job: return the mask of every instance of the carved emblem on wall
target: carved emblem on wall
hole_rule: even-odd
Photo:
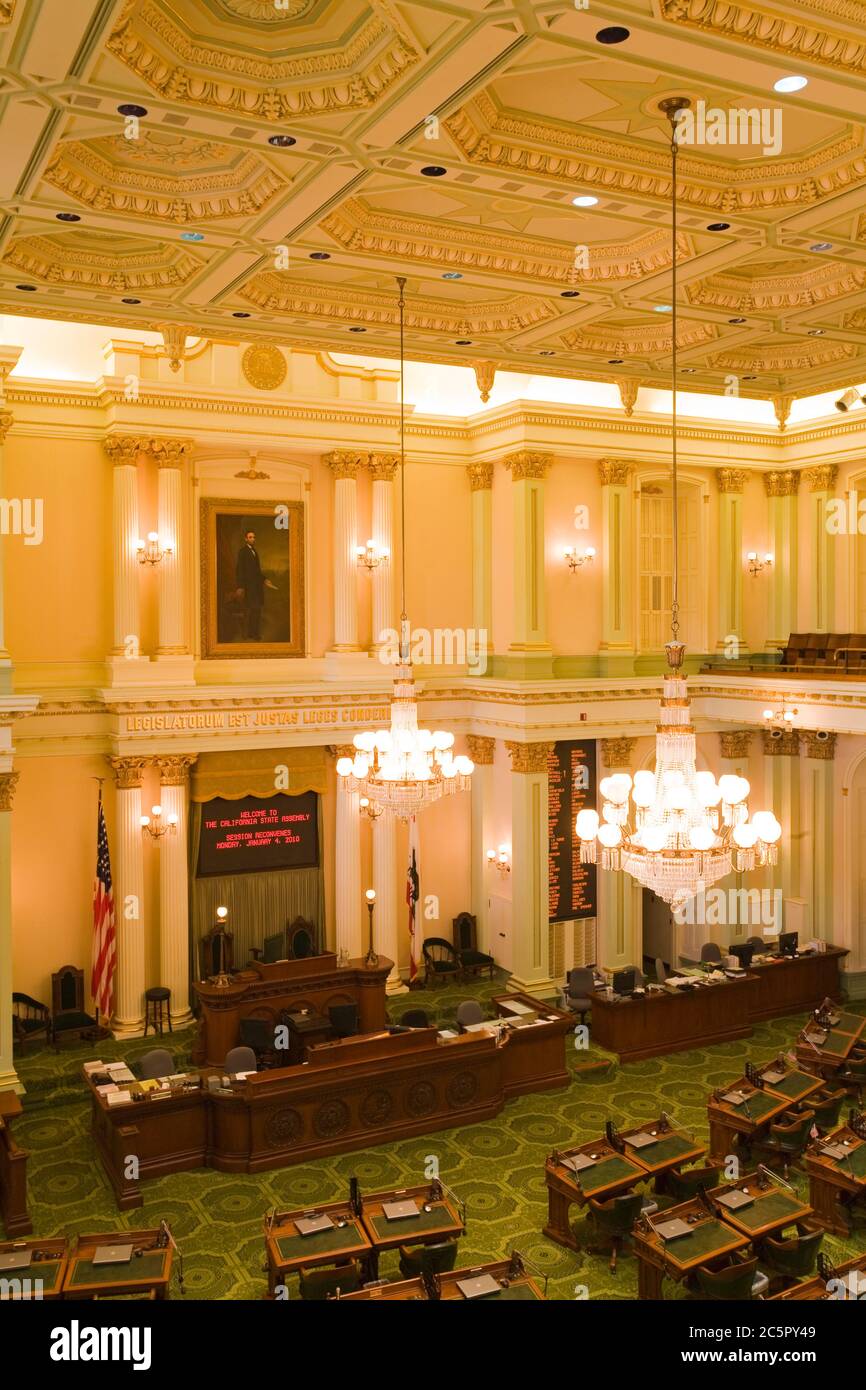
[[[298,1111],[292,1108],[283,1108],[272,1111],[266,1118],[264,1128],[265,1141],[272,1147],[286,1146],[297,1142],[303,1131],[303,1123],[302,1118]]]
[[[430,1082],[422,1081],[414,1084],[408,1091],[406,1101],[406,1108],[409,1114],[415,1117],[425,1116],[435,1111],[437,1100],[435,1088]]]
[[[332,1138],[342,1133],[348,1128],[350,1120],[350,1113],[347,1105],[338,1098],[322,1103],[314,1118],[314,1128],[317,1135],[324,1138]]]
[[[242,371],[247,381],[254,387],[261,390],[273,390],[278,388],[286,378],[288,368],[286,358],[277,347],[265,344],[255,344],[245,349],[241,361]]]
[[[468,1072],[456,1074],[449,1082],[446,1093],[449,1105],[453,1107],[465,1106],[475,1099],[478,1089],[478,1081],[475,1074]]]
[[[394,1105],[391,1093],[382,1088],[369,1092],[364,1098],[360,1107],[360,1118],[365,1125],[374,1126],[383,1124],[389,1120],[393,1113]]]

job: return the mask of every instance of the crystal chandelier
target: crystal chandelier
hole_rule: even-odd
[[[474,766],[468,756],[453,754],[454,734],[418,728],[417,704],[410,652],[411,629],[406,612],[404,341],[405,277],[397,277],[399,292],[400,338],[400,467],[401,489],[401,599],[400,649],[392,700],[390,729],[363,732],[354,736],[355,758],[343,757],[336,762],[337,775],[346,779],[349,790],[356,791],[374,807],[379,807],[397,818],[407,820],[444,795],[468,789]]]
[[[664,676],[656,738],[656,763],[654,772],[615,773],[600,782],[603,805],[601,820],[596,810],[582,809],[575,820],[582,863],[597,863],[597,845],[601,846],[601,868],[624,871],[672,905],[678,906],[732,872],[744,872],[777,862],[781,826],[771,811],[758,811],[750,817],[747,803],[750,787],[746,778],[725,774],[716,781],[712,772],[696,770],[696,738],[691,718],[686,676],[681,670],[686,647],[679,640],[677,450],[676,390],[677,386],[676,258],[677,114],[690,105],[687,98],[672,98],[660,104],[671,124],[672,182],[672,432],[673,582],[670,641],[665,647],[668,669]]]

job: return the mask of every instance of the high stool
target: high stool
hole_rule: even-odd
[[[167,1017],[169,1032],[172,1032],[170,1002],[171,990],[165,987],[153,987],[145,991],[146,1010],[145,1019],[144,1036],[147,1036],[148,1027],[152,1025],[155,1033],[162,1034],[164,1029],[164,1010]]]

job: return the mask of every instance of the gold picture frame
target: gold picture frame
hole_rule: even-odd
[[[296,658],[305,656],[305,599],[304,502],[298,501],[281,503],[205,497],[200,504],[201,573],[201,642],[203,659]]]

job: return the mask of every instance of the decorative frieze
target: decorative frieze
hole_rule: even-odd
[[[20,775],[18,771],[0,772],[0,812],[12,812],[14,795]]]
[[[716,477],[719,494],[739,494],[743,493],[746,480],[748,475],[746,470],[726,467],[716,469]]]
[[[518,481],[528,479],[544,479],[552,463],[552,454],[537,452],[526,450],[522,450],[507,456],[504,461],[504,466],[512,473],[512,481]]]
[[[492,489],[494,467],[492,463],[474,463],[466,466],[472,492]]]
[[[555,746],[554,742],[520,743],[507,740],[505,745],[511,761],[511,772],[526,774],[548,772],[548,759]]]
[[[748,757],[751,745],[752,731],[748,730],[740,730],[736,731],[725,731],[720,733],[721,756],[730,760],[744,759]]]
[[[489,737],[469,734],[467,738],[467,742],[469,755],[473,762],[478,766],[492,765],[494,761],[496,739]]]
[[[834,491],[838,474],[838,465],[829,463],[806,468],[802,470],[804,480],[809,489],[813,493]]]
[[[627,484],[632,467],[631,461],[606,458],[599,461],[599,476],[602,487],[607,486],[622,486]]]
[[[795,729],[774,730],[768,729],[762,729],[763,753],[768,756],[799,757],[800,732]]]
[[[606,739],[601,739],[602,763],[607,768],[630,768],[636,738],[621,737]]]
[[[773,470],[763,474],[766,493],[768,497],[782,497],[796,495],[799,489],[800,475],[799,470],[789,469],[785,470]]]
[[[836,732],[818,731],[802,731],[801,736],[804,747],[804,753],[806,757],[819,760],[833,761],[835,757],[835,751],[837,736]]]

